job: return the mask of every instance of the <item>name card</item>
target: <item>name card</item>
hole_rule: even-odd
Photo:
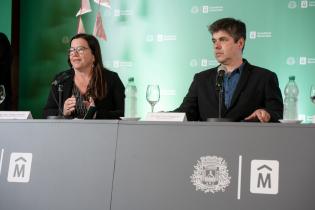
[[[156,113],[147,113],[146,117],[145,117],[144,121],[167,121],[178,122],[182,122],[187,121],[185,113],[167,112],[158,112]]]
[[[0,119],[33,119],[30,111],[0,111]]]

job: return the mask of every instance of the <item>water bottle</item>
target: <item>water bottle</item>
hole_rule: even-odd
[[[284,91],[284,97],[285,95],[284,102],[284,111],[283,116],[284,120],[298,120],[298,109],[297,105],[298,101],[298,97],[299,91],[296,83],[295,82],[295,76],[290,76],[289,79],[289,81],[286,85]]]
[[[133,77],[131,77],[128,79],[128,83],[125,90],[125,117],[132,118],[138,117],[137,116],[137,89]]]

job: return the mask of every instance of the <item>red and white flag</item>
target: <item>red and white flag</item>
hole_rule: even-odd
[[[81,33],[85,33],[85,31],[81,16],[79,16],[78,28],[77,32],[78,34]]]
[[[111,8],[110,4],[110,0],[95,0],[93,1],[101,5],[102,6],[106,7]]]
[[[101,14],[102,13],[98,12],[96,17],[96,21],[95,22],[93,35],[99,37],[100,39],[107,40],[107,39],[104,28],[102,23],[102,19]]]
[[[90,5],[90,0],[81,0],[81,7],[79,11],[77,12],[76,16],[82,15],[88,13],[92,11]]]

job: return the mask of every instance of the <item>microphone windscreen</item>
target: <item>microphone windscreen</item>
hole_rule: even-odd
[[[51,84],[56,86],[57,85],[62,83],[70,77],[72,76],[71,73],[67,72],[62,73],[59,77],[58,75],[58,78],[54,80]]]

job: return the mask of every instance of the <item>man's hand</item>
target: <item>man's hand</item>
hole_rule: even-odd
[[[249,116],[244,119],[245,120],[253,120],[257,119],[261,122],[269,122],[271,117],[270,116],[270,115],[266,110],[262,109],[258,109],[256,110]]]

